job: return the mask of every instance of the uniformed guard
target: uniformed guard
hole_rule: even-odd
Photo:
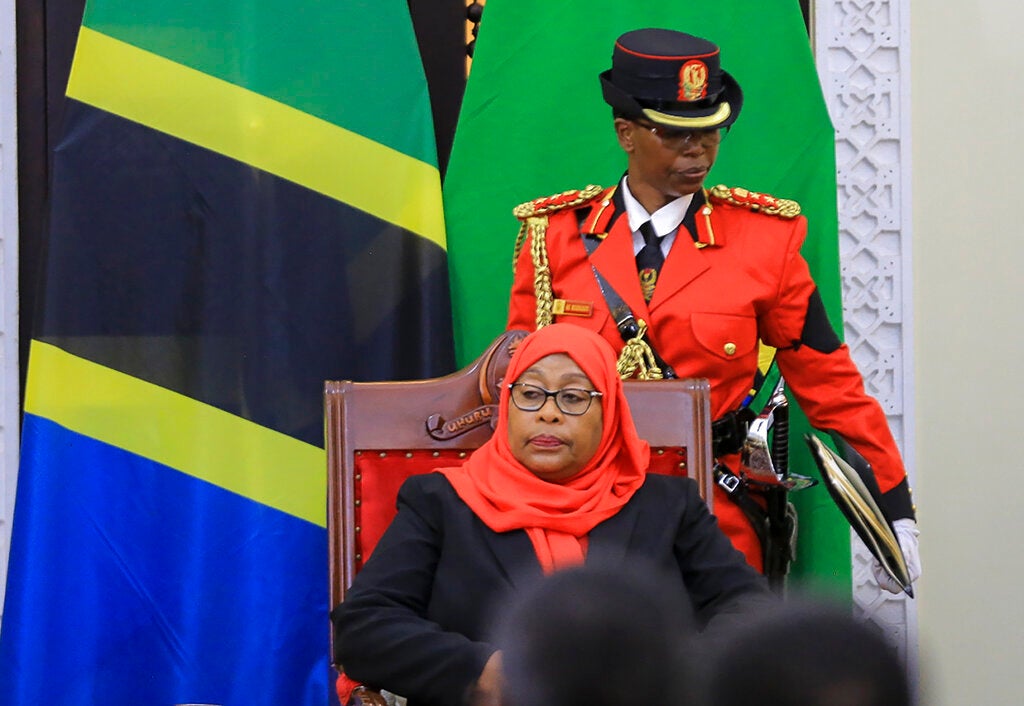
[[[727,130],[740,117],[744,96],[737,79],[722,69],[719,47],[706,39],[667,29],[641,29],[621,35],[614,45],[611,68],[599,75],[604,100],[611,106],[615,133],[627,160],[627,172],[611,187],[592,186],[528,202],[514,209],[521,226],[515,252],[515,274],[507,327],[534,329],[556,321],[572,322],[599,332],[620,351],[619,369],[622,376],[655,379],[673,376],[707,378],[711,384],[714,447],[718,468],[714,508],[723,529],[755,568],[766,569],[765,539],[764,499],[749,490],[740,453],[752,415],[744,410],[764,345],[775,349],[776,364],[814,427],[834,431],[869,462],[880,490],[880,507],[896,529],[913,580],[920,574],[915,517],[904,467],[880,405],[865,393],[860,373],[829,323],[818,291],[800,251],[807,223],[796,202],[738,187],[704,187]],[[902,590],[879,565],[875,573],[883,587],[896,593]]]

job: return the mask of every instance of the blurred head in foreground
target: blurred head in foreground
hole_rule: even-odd
[[[909,706],[911,701],[905,667],[894,647],[872,626],[836,606],[806,602],[790,602],[736,629],[721,645],[721,649],[707,667],[709,706],[902,706]]]
[[[687,621],[664,596],[654,575],[641,571],[627,573],[588,566],[555,572],[524,593],[503,616],[498,632],[498,643],[502,650],[505,681],[504,706],[597,706],[636,703],[684,704],[687,686],[686,647],[691,632]]]

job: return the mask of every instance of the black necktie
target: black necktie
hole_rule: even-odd
[[[644,245],[636,257],[638,271],[644,296],[647,301],[651,299],[659,272],[665,258],[661,250],[660,239],[657,235],[650,221],[647,221],[640,226],[640,231],[644,239]]]

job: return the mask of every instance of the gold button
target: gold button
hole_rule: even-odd
[[[736,346],[734,342],[729,342],[724,345],[724,350],[725,354],[731,356],[735,354],[736,350]]]

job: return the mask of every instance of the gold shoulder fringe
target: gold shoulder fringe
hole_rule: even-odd
[[[770,195],[750,191],[740,187],[728,187],[724,185],[718,185],[711,188],[708,193],[712,198],[757,212],[789,219],[794,218],[801,214],[801,207],[796,201],[787,199],[780,199]]]
[[[603,187],[595,185],[589,185],[581,190],[571,190],[550,196],[539,198],[520,204],[513,209],[513,214],[517,219],[522,220],[533,217],[547,215],[564,209],[577,207],[593,199],[604,191]]]

